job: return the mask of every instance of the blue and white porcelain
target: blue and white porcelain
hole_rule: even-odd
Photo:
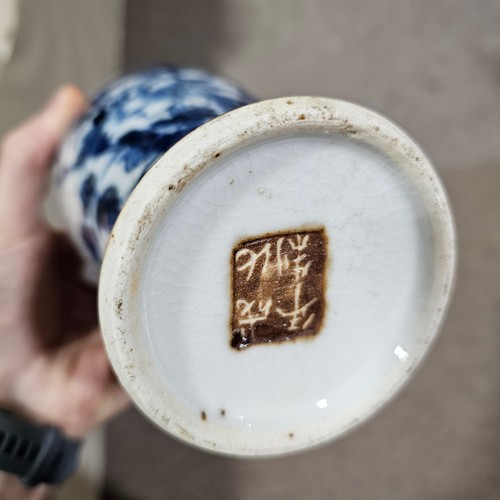
[[[231,81],[203,70],[187,67],[157,67],[152,69],[123,77],[111,83],[93,100],[88,110],[77,122],[64,141],[55,168],[56,192],[61,212],[66,220],[66,228],[87,262],[98,270],[113,226],[124,203],[141,178],[159,157],[178,141],[197,127],[224,113],[254,101],[249,95]]]
[[[403,131],[379,114],[354,104],[328,98],[292,96],[246,105],[197,128],[162,157],[132,192],[115,224],[99,277],[99,314],[102,336],[115,373],[138,407],[161,428],[186,442],[213,452],[241,456],[265,456],[296,452],[334,439],[365,421],[393,397],[410,378],[436,336],[450,297],[454,275],[455,241],[452,216],[444,188],[424,152]]]

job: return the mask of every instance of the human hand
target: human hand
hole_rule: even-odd
[[[114,415],[127,404],[128,399],[116,381],[110,368],[97,325],[96,291],[81,281],[78,256],[65,237],[50,230],[42,216],[42,205],[48,190],[51,160],[67,128],[86,107],[86,100],[77,88],[69,86],[60,90],[43,111],[5,137],[0,152],[0,407],[5,407],[39,422],[57,425],[69,436],[81,437],[92,427]]]

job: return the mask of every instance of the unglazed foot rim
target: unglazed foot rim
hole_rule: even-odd
[[[404,132],[379,114],[348,102],[316,97],[292,97],[256,103],[233,111],[216,119],[192,132],[169,150],[144,177],[130,196],[118,218],[105,254],[99,284],[99,309],[102,332],[110,360],[120,381],[141,411],[161,428],[187,442],[214,452],[243,456],[274,455],[301,450],[338,437],[372,415],[401,388],[427,351],[441,324],[450,298],[455,270],[455,238],[451,210],[441,182],[426,156]],[[180,208],[203,196],[202,182],[213,182],[214,200],[236,180],[224,174],[226,168],[235,170],[245,163],[244,151],[261,151],[267,154],[266,145],[283,139],[285,157],[294,139],[297,143],[297,158],[307,150],[307,138],[311,138],[311,151],[327,151],[329,143],[368,155],[389,172],[387,182],[400,182],[396,188],[415,195],[415,210],[422,206],[425,212],[413,231],[401,245],[414,241],[420,232],[433,243],[428,247],[422,244],[421,254],[411,248],[406,252],[420,264],[421,257],[425,284],[420,292],[422,305],[400,315],[402,319],[415,316],[414,336],[408,338],[408,345],[394,344],[390,365],[370,392],[351,404],[349,391],[342,393],[342,387],[332,394],[338,396],[338,412],[330,401],[316,397],[315,405],[321,412],[302,417],[284,416],[281,426],[277,410],[270,410],[269,424],[260,418],[263,408],[250,415],[232,414],[214,381],[212,400],[195,365],[185,373],[193,375],[193,383],[186,382],[185,390],[165,359],[173,366],[188,352],[191,357],[199,354],[198,345],[176,340],[168,324],[177,330],[185,319],[171,303],[177,299],[174,293],[165,303],[165,338],[170,350],[165,350],[161,340],[162,296],[170,293],[158,277],[160,299],[154,297],[154,279],[165,271],[161,255],[181,260],[172,270],[181,269],[179,296],[186,292],[181,278],[194,279],[184,265],[181,244],[165,245],[172,227],[187,227],[190,210]],[[262,233],[280,229],[269,241],[276,246],[280,232],[291,235],[324,229],[314,201],[317,184],[304,182],[304,197],[311,193],[311,219],[298,214],[296,227],[286,218],[281,229],[265,219],[266,203],[271,204],[269,219],[279,220],[278,210],[281,198],[290,207],[289,192],[280,192],[280,183],[259,185],[258,177],[245,177],[240,184],[255,188],[250,201],[262,195],[262,224],[247,218],[248,224],[230,225],[231,235],[210,253],[196,253],[196,245],[188,242],[187,247],[196,256],[193,266],[206,256],[227,264],[227,292],[222,313],[214,311],[216,327],[208,326],[206,356],[222,356],[220,364],[207,365],[216,380],[222,370],[274,358],[284,360],[281,369],[303,352],[317,361],[322,348],[342,343],[334,335],[350,331],[336,320],[339,304],[349,304],[338,293],[332,268],[343,253],[336,240],[340,228],[328,218],[325,229],[328,247],[326,286],[326,320],[309,339],[291,339],[269,344],[263,342],[238,350],[230,346],[235,307],[230,305],[231,259],[239,242],[261,237],[257,229],[262,226]],[[299,376],[291,374],[298,394],[311,388]],[[200,285],[195,279],[190,297],[203,305]],[[233,406],[245,407],[245,397],[236,400],[228,383],[227,392]],[[399,332],[396,319],[393,334],[380,333],[383,342],[389,342]],[[380,288],[385,301],[392,299],[390,285]],[[406,207],[405,196],[395,196],[390,202]],[[351,386],[362,394],[362,382],[352,381]],[[283,396],[283,408],[293,404],[293,398]],[[358,180],[354,178],[345,185],[355,191]],[[389,244],[375,235],[373,245]],[[332,352],[332,361],[343,362],[337,352]],[[352,328],[362,339],[364,334],[360,326]],[[196,401],[197,387],[201,391],[199,407]],[[239,207],[228,197],[228,207]],[[407,275],[420,279],[418,270]],[[220,331],[220,335],[214,348],[214,334]],[[363,186],[367,200],[372,191]],[[209,326],[211,310],[204,313]],[[361,345],[359,352],[361,360],[366,354]],[[220,313],[228,321],[222,328]],[[200,217],[201,211],[194,210],[192,217]],[[396,224],[405,222],[396,213]],[[220,293],[215,282],[212,294]],[[252,384],[242,381],[248,392]],[[279,394],[275,408],[281,407]],[[266,301],[262,300],[262,310],[266,310]],[[407,220],[413,221],[411,209]],[[196,226],[203,227],[201,217]],[[210,285],[204,295],[210,296]],[[397,237],[397,231],[387,237]]]

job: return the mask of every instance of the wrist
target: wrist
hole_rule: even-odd
[[[69,439],[62,434],[60,430],[53,426],[45,426],[36,424],[4,409],[0,409],[0,470],[4,471],[18,477],[24,485],[33,487],[43,483],[52,484],[59,484],[72,474],[76,468],[81,443],[77,440]]]
[[[0,471],[0,498],[3,500],[49,500],[52,496],[53,488],[47,485],[43,485],[32,488],[24,486],[16,476]]]
[[[82,439],[88,430],[84,423],[85,417],[83,411],[78,411],[71,397],[63,397],[59,390],[59,385],[40,359],[33,362],[30,367],[3,379],[5,383],[0,385],[0,408],[6,409],[35,424],[57,427],[65,436],[76,439]]]

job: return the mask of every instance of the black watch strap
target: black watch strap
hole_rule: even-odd
[[[76,470],[81,441],[70,439],[64,436],[56,427],[36,425],[8,411],[0,409],[0,470],[16,475],[20,478],[21,482],[27,486],[35,486],[41,483],[57,484],[62,482]]]

